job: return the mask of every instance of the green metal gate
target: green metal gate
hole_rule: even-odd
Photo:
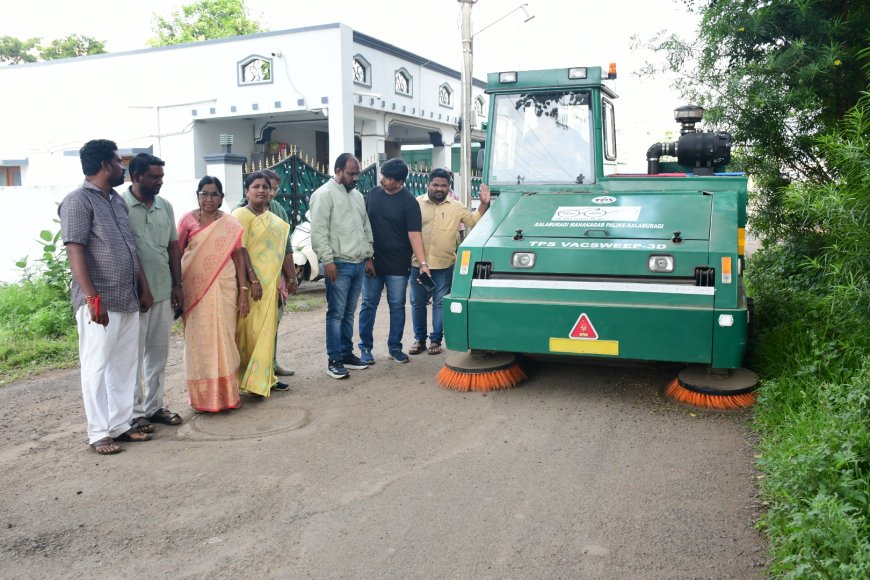
[[[291,220],[291,228],[307,220],[306,214],[309,208],[311,194],[333,176],[324,172],[297,153],[292,154],[265,169],[269,169],[277,173],[282,180],[275,198],[286,210]],[[428,187],[428,172],[411,170],[405,184],[406,188],[415,196],[426,194]],[[378,167],[375,162],[360,171],[357,189],[365,196],[369,190],[378,185]],[[472,177],[472,197],[477,199],[481,182],[480,177]],[[250,173],[246,165],[243,177]]]

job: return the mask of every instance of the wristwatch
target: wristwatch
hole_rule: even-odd
[[[427,261],[423,261],[421,262],[420,263],[421,267],[424,266],[428,266],[428,262]]]

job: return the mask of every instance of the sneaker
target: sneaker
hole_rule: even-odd
[[[375,364],[375,360],[372,355],[371,351],[366,349],[361,349],[360,354],[359,360],[364,364],[369,365]]]
[[[351,353],[344,356],[342,362],[345,368],[355,370],[361,370],[366,369],[368,365],[362,360],[358,357]]]
[[[333,360],[328,362],[327,374],[334,379],[343,379],[348,377],[349,373],[342,363],[341,361]]]
[[[399,350],[389,351],[390,358],[395,361],[401,363],[406,363],[410,360],[408,356],[403,352]]]
[[[278,381],[277,380],[276,384],[271,387],[271,390],[276,391],[281,391],[281,392],[290,390],[290,386],[289,384]]]

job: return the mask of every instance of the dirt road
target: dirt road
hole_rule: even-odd
[[[516,389],[487,395],[449,392],[436,387],[433,379],[444,358],[420,354],[404,365],[385,359],[386,311],[379,313],[375,365],[340,382],[325,376],[323,308],[284,316],[279,337],[280,356],[296,369],[291,391],[260,402],[246,399],[242,409],[218,415],[194,415],[186,406],[181,340],[173,340],[167,391],[168,405],[185,416],[181,428],[159,426],[154,441],[128,445],[120,455],[101,457],[87,450],[77,368],[0,388],[0,578],[70,577],[312,578],[761,578],[766,554],[763,539],[754,528],[757,511],[747,414],[696,413],[661,400],[658,389],[673,376],[673,369],[602,367],[547,363],[531,365],[531,379]]]

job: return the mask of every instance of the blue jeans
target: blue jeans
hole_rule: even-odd
[[[416,280],[420,273],[419,268],[412,267],[411,271],[410,292],[412,322],[415,340],[425,343],[427,336],[427,305],[430,294],[432,298],[432,331],[428,338],[433,342],[442,342],[443,336],[442,301],[444,297],[451,291],[452,283],[453,268],[437,269],[431,269],[431,276],[435,284],[435,289],[430,293]]]
[[[326,279],[327,312],[326,317],[326,345],[329,360],[342,360],[344,356],[353,353],[353,325],[355,309],[360,295],[364,275],[364,262],[352,263],[335,261],[337,278],[334,283]]]
[[[362,293],[363,297],[359,320],[360,349],[372,350],[373,344],[373,328],[375,323],[376,313],[383,289],[386,285],[390,317],[390,327],[387,345],[390,352],[401,351],[402,347],[401,339],[404,331],[405,317],[405,308],[408,280],[408,276],[390,275],[378,275],[373,277],[365,276],[363,283]]]

